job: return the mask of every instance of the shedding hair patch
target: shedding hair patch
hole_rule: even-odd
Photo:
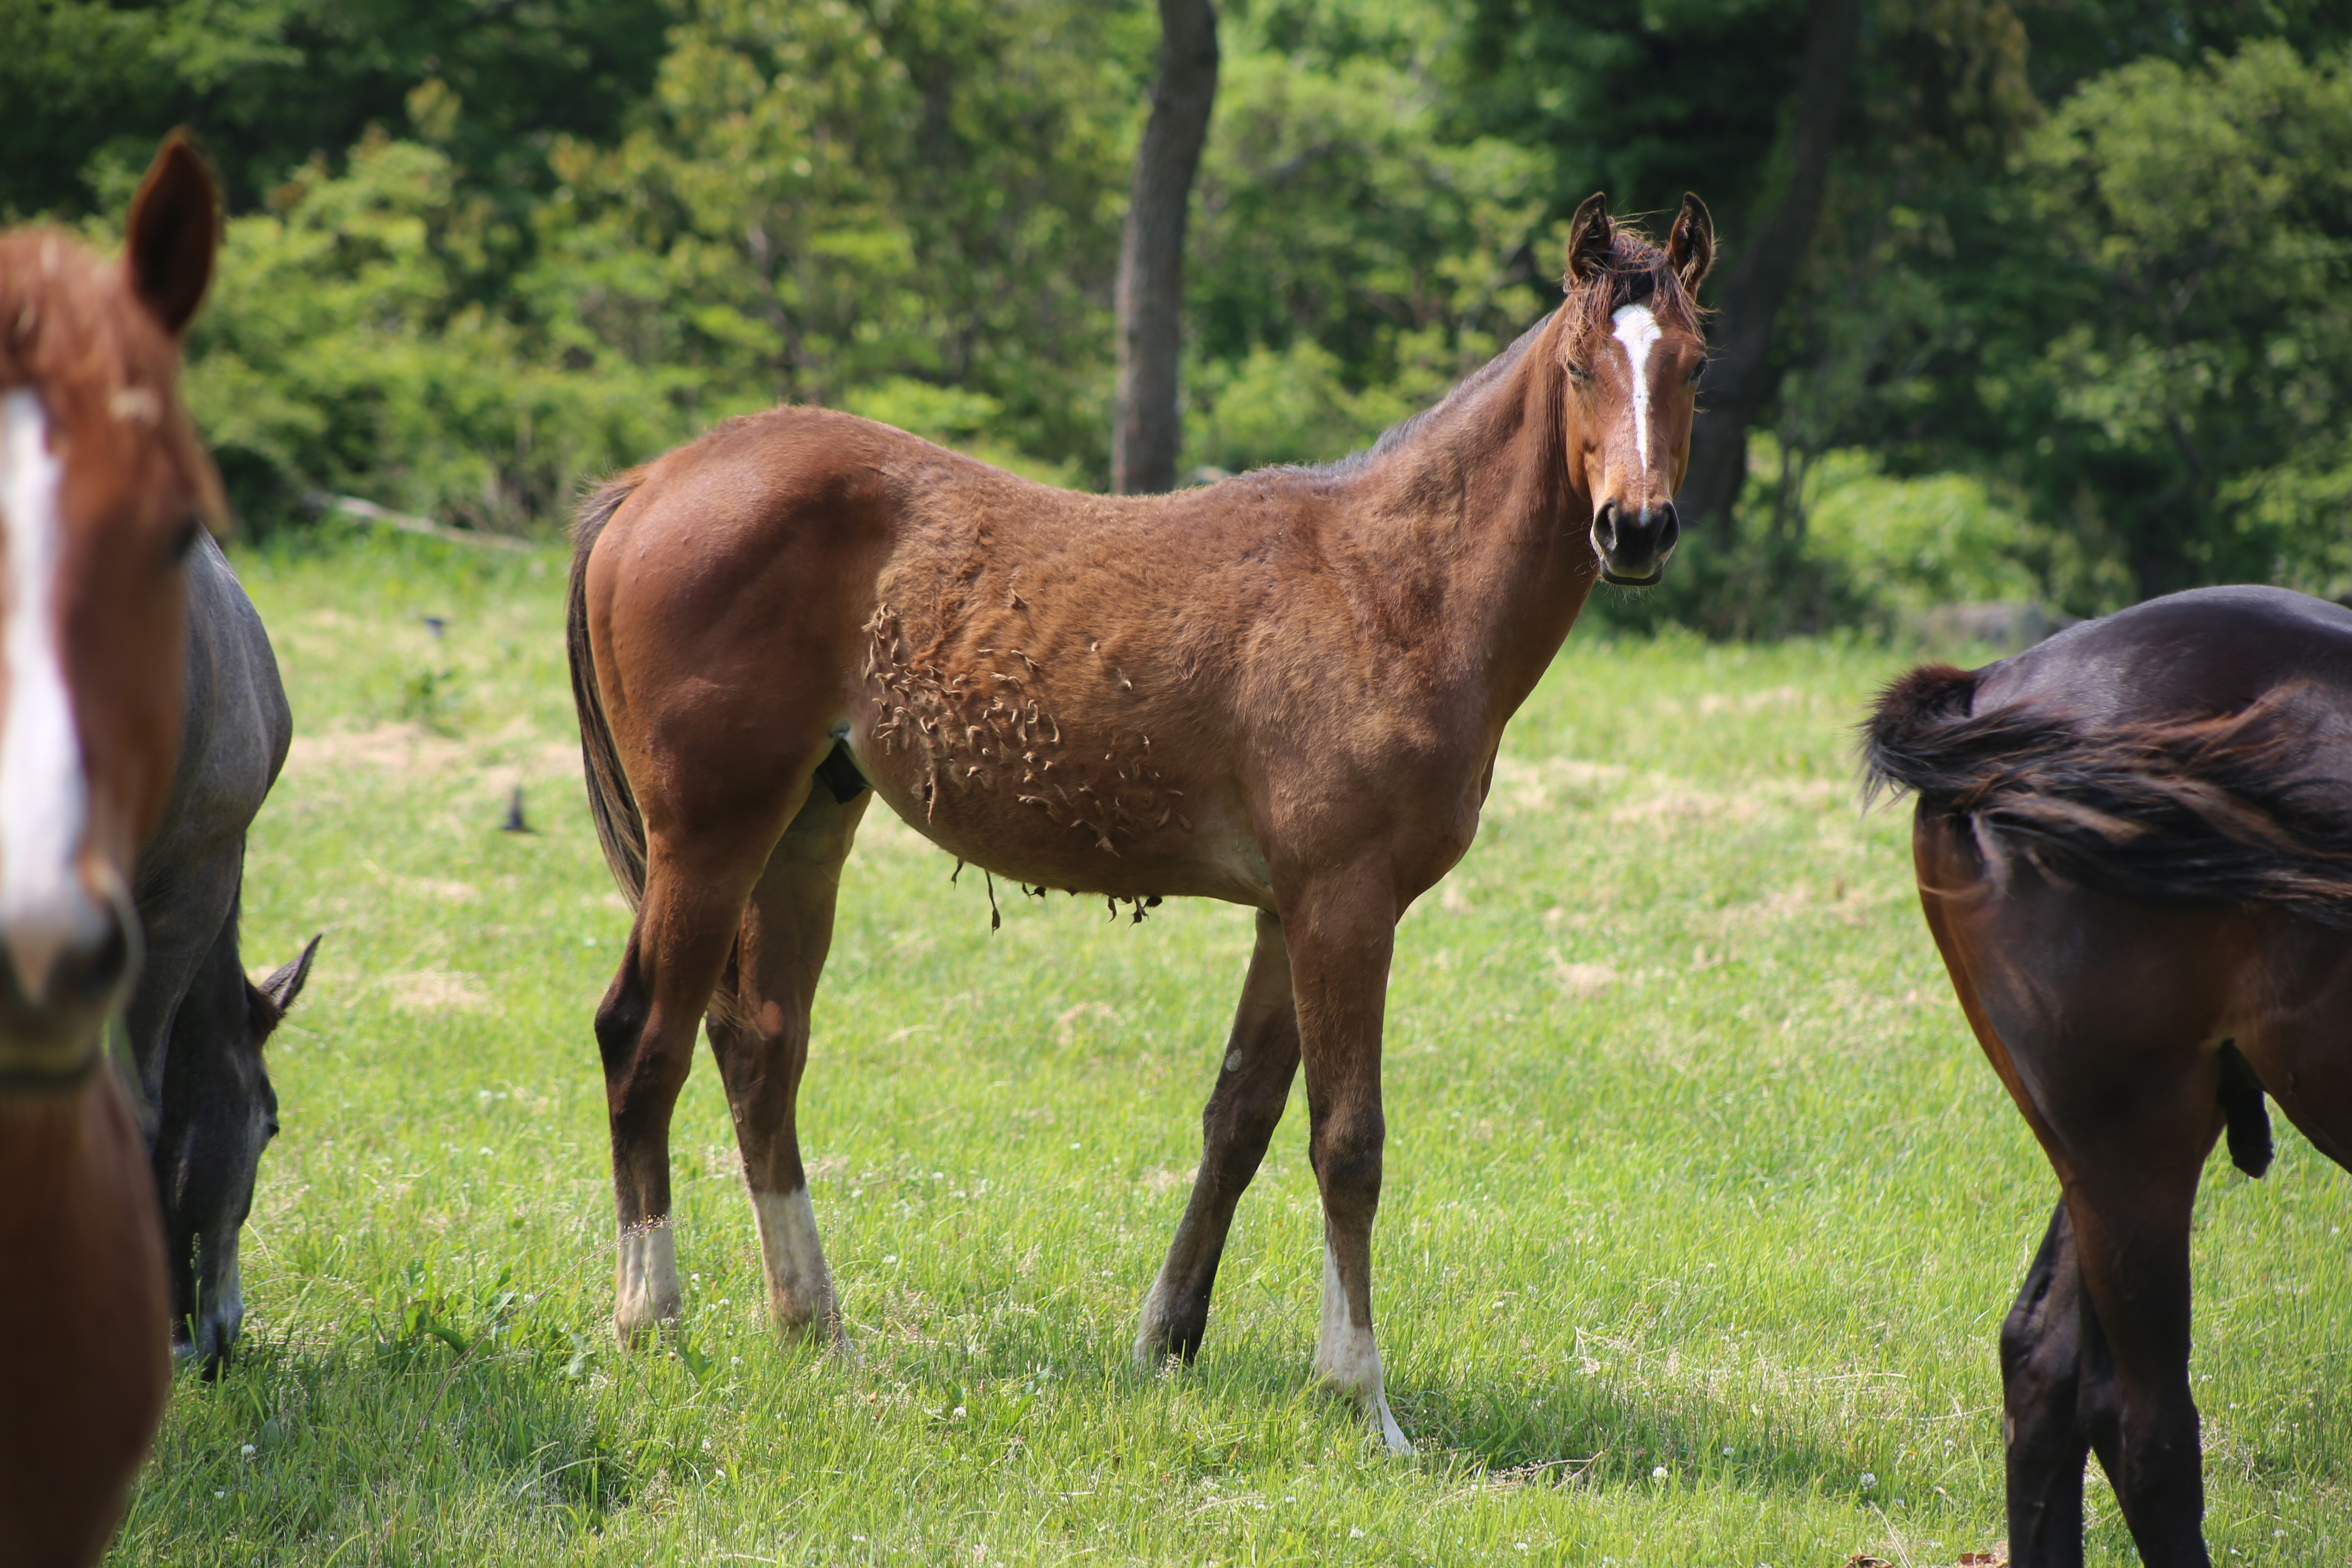
[[[870,644],[866,671],[877,713],[869,735],[886,752],[909,753],[922,761],[921,802],[926,820],[936,820],[946,788],[963,794],[1003,794],[1060,826],[1084,835],[1106,856],[1170,826],[1189,833],[1193,829],[1182,796],[1150,760],[1151,740],[1139,732],[1080,742],[1065,731],[1045,696],[1047,685],[1042,665],[1021,647],[982,647],[974,668],[950,668],[933,658],[912,653],[900,615],[887,604],[879,605],[865,627]],[[1132,681],[1097,650],[1102,680],[1131,688]]]

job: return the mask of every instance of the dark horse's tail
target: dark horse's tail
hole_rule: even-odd
[[[634,471],[604,484],[583,504],[575,525],[566,617],[568,652],[575,705],[580,725],[588,797],[599,840],[612,874],[633,912],[641,903],[646,875],[646,840],[643,820],[619,759],[595,675],[586,620],[585,571],[589,555],[610,518],[641,481]]]
[[[2100,726],[2025,704],[1971,712],[1977,676],[1948,666],[1925,666],[1895,681],[1882,695],[1864,731],[1867,788],[1916,791],[1923,810],[1970,818],[1995,842],[2067,879],[2128,898],[2158,901],[2256,902],[2281,906],[2331,926],[2352,930],[2352,787],[2315,767],[2310,738],[2341,728],[2337,704],[2311,684],[2285,685],[2234,713]]]
[[[1946,665],[1918,668],[1885,689],[1864,731],[1867,790],[1913,790],[1923,811],[1969,818],[1990,848],[2011,850],[2065,879],[2134,900],[2271,904],[2337,929],[2352,929],[2352,786],[2315,763],[2313,737],[2341,732],[2342,716],[2330,696],[2308,682],[2284,686],[2236,712],[2099,727],[2022,704],[1971,712],[1978,677]],[[2269,1163],[2270,1142],[2260,1083],[2234,1047],[2224,1047],[2221,1094],[2234,1161],[2255,1175]]]

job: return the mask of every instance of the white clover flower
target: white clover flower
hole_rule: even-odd
[[[1860,1478],[1860,1486],[1862,1489],[1867,1490],[1874,1488],[1877,1479],[1874,1472],[1864,1471]]]
[[[1652,1473],[1652,1479],[1661,1481],[1667,1479],[1669,1472],[1664,1466],[1661,1465],[1654,1468]]]

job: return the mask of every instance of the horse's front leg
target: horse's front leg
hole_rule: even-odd
[[[1255,1176],[1283,1111],[1300,1059],[1299,1037],[1288,953],[1278,917],[1262,911],[1257,918],[1255,944],[1214,1089],[1202,1113],[1203,1147],[1192,1194],[1165,1261],[1145,1302],[1135,1353],[1139,1367],[1147,1371],[1171,1352],[1192,1362],[1202,1343],[1215,1276],[1238,1200]]]
[[[1370,1283],[1370,1239],[1381,1184],[1384,1124],[1381,1084],[1381,1046],[1397,903],[1384,879],[1368,876],[1310,886],[1283,908],[1310,1115],[1309,1153],[1324,1202],[1326,1241],[1321,1322],[1315,1367],[1323,1384],[1356,1398],[1393,1454],[1412,1451],[1385,1399],[1381,1363],[1373,1337]]]

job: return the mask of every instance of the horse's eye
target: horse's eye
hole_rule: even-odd
[[[1702,359],[1696,363],[1686,376],[1686,384],[1696,384],[1706,372],[1707,361]]]
[[[1573,360],[1565,361],[1565,368],[1571,378],[1581,384],[1590,381],[1590,371],[1585,365]]]

